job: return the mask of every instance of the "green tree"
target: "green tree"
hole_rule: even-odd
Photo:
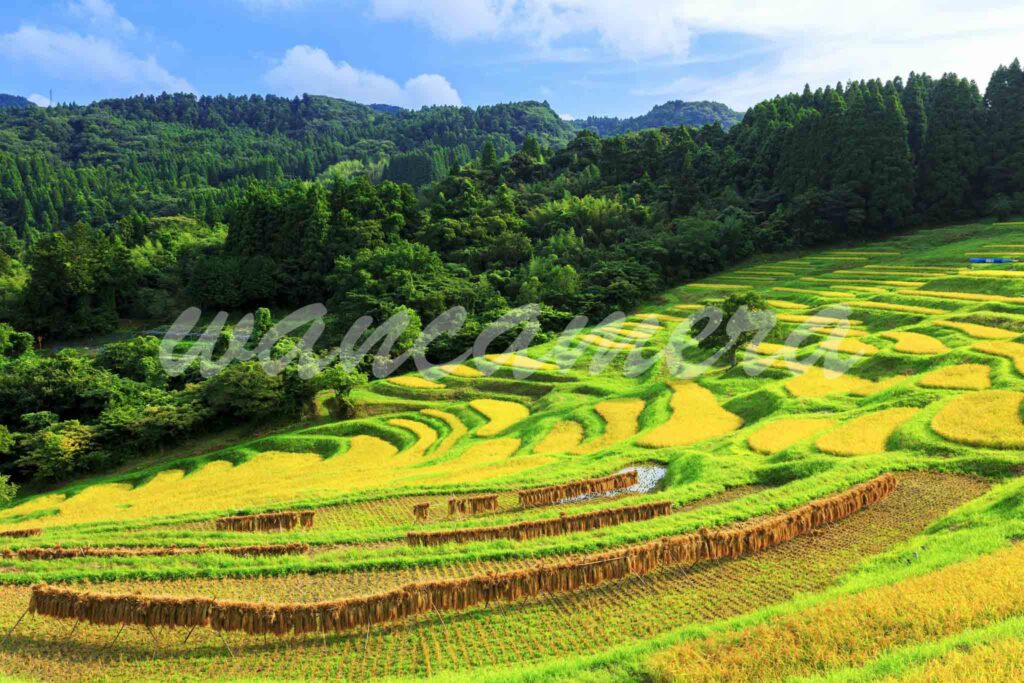
[[[719,358],[731,367],[737,365],[737,352],[759,337],[762,341],[776,338],[775,319],[766,301],[753,291],[740,294],[732,294],[718,307],[709,307],[696,316],[697,324],[691,333],[700,339],[699,348],[713,351],[721,354]],[[720,317],[715,311],[720,311]]]

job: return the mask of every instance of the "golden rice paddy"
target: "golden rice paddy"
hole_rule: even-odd
[[[979,269],[961,269],[958,274],[963,277],[996,278],[1024,278],[1024,270]]]
[[[684,287],[695,289],[723,290],[736,289],[748,289],[752,287],[752,285],[721,283],[689,283]]]
[[[772,454],[782,451],[799,442],[814,436],[833,426],[835,421],[831,418],[815,417],[798,418],[781,419],[774,421],[763,426],[748,437],[748,444],[751,449],[766,454]]]
[[[809,289],[804,289],[792,287],[772,287],[773,291],[792,293],[825,298],[852,298],[856,296],[855,294],[825,290]]]
[[[632,329],[624,327],[614,326],[608,326],[601,329],[612,333],[616,335],[632,339],[643,340],[648,340],[653,336],[651,332],[644,331],[640,329]],[[659,328],[653,328],[656,330]]]
[[[720,407],[713,393],[693,382],[683,382],[672,385],[673,394],[670,402],[671,416],[666,422],[641,436],[636,442],[643,446],[658,448],[690,445],[699,441],[724,435],[741,428],[743,422],[741,418]]]
[[[828,327],[821,326],[817,327],[812,327],[810,331],[820,334],[842,337],[859,337],[868,336],[869,332],[860,329],[852,328],[848,328]]]
[[[880,333],[882,337],[896,341],[893,349],[898,352],[925,355],[934,355],[948,352],[949,348],[941,341],[933,337],[916,332],[895,331]]]
[[[445,373],[451,375],[464,378],[477,378],[483,376],[483,373],[479,370],[473,367],[465,365],[446,364],[438,366],[439,369]]]
[[[902,280],[859,278],[836,278],[814,277],[808,276],[800,278],[802,281],[809,282],[825,283],[832,285],[838,284],[844,287],[852,285],[888,285],[894,287],[899,287],[910,288],[923,286],[924,282],[919,282]]]
[[[983,364],[962,364],[943,367],[927,373],[919,379],[919,385],[926,388],[953,389],[964,389],[968,390],[988,388],[991,384],[990,375],[990,367]]]
[[[933,298],[952,301],[974,301],[992,303],[1024,303],[1024,297],[1019,297],[990,294],[964,292],[944,291],[922,290],[911,291],[899,290],[899,293],[922,297]]]
[[[947,320],[933,322],[933,324],[940,326],[958,330],[976,339],[997,340],[1005,340],[1015,338],[1021,333],[1001,328],[971,323]]]
[[[476,436],[483,437],[495,436],[506,429],[529,416],[529,409],[522,404],[510,401],[491,399],[477,399],[469,402],[469,406],[488,419],[488,423],[476,429]]]
[[[873,345],[848,337],[831,336],[820,343],[819,346],[824,349],[837,352],[858,355],[873,355],[877,353],[879,349]]]
[[[572,451],[578,454],[589,454],[607,448],[631,438],[637,433],[639,417],[645,407],[645,402],[638,398],[624,398],[602,401],[595,406],[595,411],[605,420],[605,429],[601,435],[581,445]]]
[[[799,349],[797,347],[768,342],[762,342],[759,344],[752,344],[747,346],[746,349],[755,353],[766,355],[788,356],[793,356]]]
[[[856,417],[818,439],[816,445],[821,451],[835,455],[850,456],[884,452],[889,438],[896,429],[919,412],[919,408],[892,408]]]
[[[401,387],[419,389],[427,389],[431,390],[444,388],[443,384],[429,380],[419,376],[413,375],[403,375],[387,379],[387,382]]]
[[[809,305],[789,301],[772,299],[767,301],[768,304],[773,307],[782,309],[803,310],[809,308]]]
[[[1024,398],[1024,393],[1004,390],[987,390],[955,396],[932,418],[931,427],[938,434],[948,440],[973,446],[997,448],[1024,448],[1024,425],[1021,421],[1021,403]]]
[[[631,319],[641,321],[652,319],[667,322],[682,322],[686,320],[686,318],[668,314],[658,313],[638,313],[631,316]]]
[[[559,367],[553,364],[537,360],[521,354],[505,353],[500,354],[490,354],[483,357],[494,364],[527,370],[550,371],[557,370]]]
[[[946,310],[913,305],[871,301],[846,301],[843,305],[855,308],[879,310],[917,314],[926,315],[933,315],[944,314],[948,312]],[[917,295],[920,292],[910,292]]]
[[[972,348],[980,352],[1008,358],[1013,361],[1018,372],[1024,374],[1024,344],[1006,341],[986,341],[974,344]]]
[[[569,452],[579,446],[584,437],[584,431],[581,424],[572,420],[561,420],[554,424],[548,434],[534,447],[533,452],[538,454],[559,453]]]
[[[868,396],[883,390],[900,381],[898,377],[886,380],[874,381],[856,377],[847,373],[835,373],[816,366],[808,368],[801,374],[796,375],[785,383],[785,388],[794,396],[800,398],[816,398],[839,394],[850,394],[862,396]]]
[[[839,324],[860,325],[864,323],[859,320],[841,318],[829,316],[813,315],[787,314],[784,313],[776,315],[776,319],[783,322],[798,323],[806,323],[818,325],[825,324]]]
[[[407,430],[416,435],[417,441],[409,448],[404,451],[406,455],[418,457],[424,455],[429,448],[437,441],[438,435],[436,431],[429,426],[419,421],[402,418],[396,418],[388,421],[388,424]]]
[[[634,348],[636,344],[625,342],[620,342],[608,339],[595,334],[584,334],[579,337],[582,342],[607,349],[621,350]]]
[[[449,428],[449,433],[438,446],[433,453],[436,455],[444,455],[460,440],[468,433],[468,429],[456,415],[437,409],[429,408],[421,410],[421,414],[439,419],[445,422]]]

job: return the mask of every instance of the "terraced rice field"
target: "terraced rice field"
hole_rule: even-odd
[[[733,559],[667,566],[578,589],[425,614],[349,631],[278,637],[200,629],[124,628],[28,615],[0,648],[0,674],[49,680],[207,680],[223,678],[329,678],[361,680],[442,675],[457,680],[780,680],[787,676],[866,680],[951,680],[966,675],[1012,678],[1024,656],[1024,605],[1017,580],[1024,558],[1014,540],[1024,537],[1024,278],[1015,271],[967,266],[965,254],[1000,244],[1024,244],[1023,226],[998,224],[944,228],[821,254],[794,255],[670,290],[627,319],[515,352],[492,348],[483,358],[372,382],[355,394],[368,416],[337,422],[321,417],[202,456],[170,460],[26,497],[0,513],[0,532],[40,528],[40,535],[0,540],[0,628],[6,634],[29,605],[30,585],[39,581],[100,592],[301,604],[375,595],[415,582],[480,577],[631,549],[699,529],[728,530],[755,524],[891,471],[897,475],[896,492],[867,508],[775,547]],[[695,348],[685,317],[731,294],[762,290],[777,314],[778,336],[739,353],[737,366],[715,365],[695,375],[674,375],[673,369],[694,369],[711,352]],[[535,538],[414,546],[405,539],[409,532],[444,532],[573,518],[649,503],[670,503],[669,515]],[[294,510],[315,511],[313,528],[266,533],[218,531],[216,520],[224,515]],[[561,498],[531,508],[519,491],[603,477],[639,467],[637,487]],[[32,559],[17,550],[58,546],[69,549],[185,548],[178,554]],[[297,553],[230,555],[216,548],[305,544]],[[495,495],[496,508],[449,510],[449,500]],[[656,361],[631,372],[630,359],[639,353]]]

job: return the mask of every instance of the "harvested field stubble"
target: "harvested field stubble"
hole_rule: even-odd
[[[463,610],[497,601],[512,602],[547,593],[572,591],[655,571],[659,566],[692,565],[700,562],[739,558],[785,543],[813,530],[846,518],[888,497],[896,488],[896,477],[886,474],[837,494],[753,524],[719,530],[707,530],[516,572],[409,585],[386,593],[331,602],[282,604],[224,601],[208,598],[177,598],[168,596],[112,595],[40,585],[33,586],[29,611],[35,614],[102,625],[126,624],[150,627],[208,627],[216,631],[242,631],[250,635],[329,632],[341,632],[370,625],[388,623],[436,611]]]
[[[924,529],[947,511],[982,493],[987,487],[981,480],[948,474],[909,472],[899,474],[899,487],[888,498],[817,533],[805,535],[760,554],[727,562],[663,567],[645,577],[614,581],[571,593],[557,593],[501,606],[479,607],[451,619],[430,614],[404,623],[341,635],[290,641],[287,648],[265,644],[262,636],[222,633],[236,656],[226,656],[221,636],[199,628],[185,646],[157,631],[163,646],[157,659],[152,658],[153,640],[144,628],[124,630],[117,647],[133,656],[111,654],[108,647],[120,626],[81,627],[69,638],[68,625],[56,620],[28,617],[12,636],[9,654],[1,654],[5,674],[29,679],[68,680],[245,679],[257,671],[265,678],[294,679],[298,670],[308,679],[368,680],[396,676],[427,676],[450,672],[472,677],[477,667],[506,667],[592,654],[666,633],[686,624],[703,625],[828,588],[867,557],[889,549]],[[196,577],[141,583],[123,580],[93,584],[92,590],[105,593],[146,593],[184,596],[211,595],[238,601],[317,602],[328,596],[359,596],[404,585],[526,568],[528,561],[512,560],[364,572],[326,573],[220,579]],[[13,625],[31,597],[29,587],[0,586],[0,620]],[[53,647],[57,639],[68,643],[68,647]]]
[[[221,531],[256,532],[287,531],[296,528],[310,529],[314,524],[315,512],[309,511],[295,512],[267,513],[262,514],[235,516],[218,519],[216,523],[216,530]]]
[[[527,521],[500,526],[425,532],[408,532],[406,538],[410,546],[432,546],[450,543],[462,543],[503,539],[521,541],[544,537],[588,531],[621,524],[648,520],[671,513],[672,502],[666,501],[589,512],[571,516],[563,513],[559,518]]]
[[[531,507],[551,505],[568,498],[597,493],[603,493],[627,488],[635,486],[639,477],[636,469],[625,472],[602,477],[539,488],[524,490],[518,493],[520,507]]]

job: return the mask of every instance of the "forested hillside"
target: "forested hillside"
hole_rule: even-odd
[[[0,108],[5,108],[9,107],[18,108],[23,108],[36,106],[30,101],[24,97],[8,94],[0,93]]]
[[[1018,62],[996,70],[983,97],[975,84],[951,75],[853,83],[774,98],[756,105],[735,127],[667,128],[602,138],[586,130],[561,147],[566,130],[550,108],[534,103],[471,109],[438,108],[389,115],[338,100],[170,96],[101,102],[86,108],[63,107],[6,112],[1,119],[0,190],[5,224],[0,230],[5,315],[33,333],[64,337],[111,330],[119,317],[164,319],[187,303],[231,309],[328,301],[340,327],[363,313],[382,314],[404,305],[425,319],[458,302],[468,307],[473,322],[482,323],[517,303],[540,302],[551,308],[551,325],[573,313],[596,314],[631,306],[667,284],[713,272],[753,253],[881,235],[923,222],[945,222],[986,214],[1006,215],[1024,209],[1024,79]],[[410,174],[431,144],[437,155],[452,155],[449,176],[418,191],[389,179],[403,166]],[[365,167],[376,153],[392,154],[381,179]]]
[[[575,122],[583,129],[591,130],[603,136],[615,135],[652,128],[683,126],[693,126],[697,127],[718,123],[727,129],[742,120],[743,115],[718,102],[704,101],[687,102],[679,100],[674,100],[654,107],[644,115],[624,118],[592,116]]]

